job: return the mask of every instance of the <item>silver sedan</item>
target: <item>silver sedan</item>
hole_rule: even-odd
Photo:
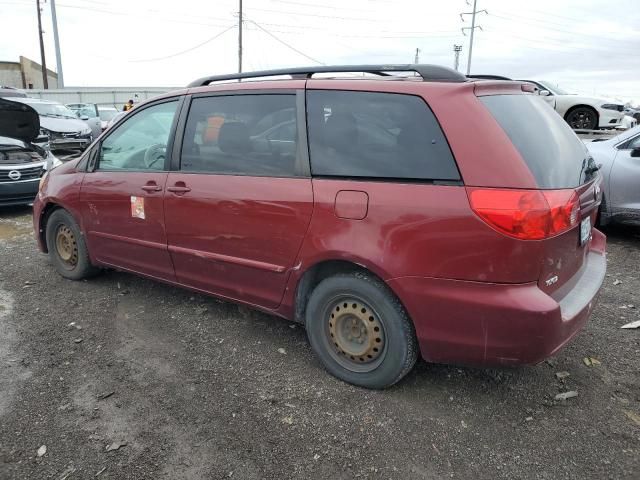
[[[600,170],[604,178],[604,195],[600,213],[600,223],[605,224],[612,222],[628,223],[640,225],[640,125],[607,140],[589,142],[586,145],[597,164],[603,164]]]

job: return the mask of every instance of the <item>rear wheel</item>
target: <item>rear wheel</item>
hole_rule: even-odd
[[[306,312],[306,327],[311,346],[327,370],[335,376],[347,382],[364,387],[380,389],[391,386],[405,376],[416,362],[418,348],[413,326],[404,309],[398,300],[380,280],[363,273],[337,275],[326,279],[319,283],[310,296]]]
[[[80,280],[96,274],[99,270],[92,265],[90,261],[87,248],[79,227],[69,212],[60,209],[53,212],[47,221],[46,230],[46,240],[50,258],[58,273],[63,277],[74,280]]]
[[[598,128],[598,114],[593,108],[587,107],[577,107],[572,109],[566,114],[565,119],[572,129],[577,130],[593,130]]]

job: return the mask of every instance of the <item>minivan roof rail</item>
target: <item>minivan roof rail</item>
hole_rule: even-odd
[[[190,83],[188,88],[208,85],[213,82],[265,77],[290,75],[294,78],[311,78],[314,74],[323,73],[366,73],[384,76],[389,76],[391,72],[414,72],[421,76],[424,81],[447,82],[466,82],[468,77],[450,68],[436,65],[422,64],[377,64],[373,65],[339,65],[308,67],[303,67],[257,71],[203,77]]]

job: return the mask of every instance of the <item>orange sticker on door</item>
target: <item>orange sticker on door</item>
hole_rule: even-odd
[[[131,217],[136,218],[145,219],[144,197],[131,196]]]

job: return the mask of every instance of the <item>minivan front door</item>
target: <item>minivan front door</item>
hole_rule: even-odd
[[[95,168],[84,176],[80,195],[84,228],[92,256],[101,263],[161,279],[175,280],[175,274],[167,248],[164,218],[163,194],[167,176],[168,157],[178,100],[155,104],[131,113],[129,118],[119,124],[98,146],[97,158]]]
[[[169,173],[165,195],[165,215],[169,249],[175,266],[177,279],[181,283],[204,291],[267,308],[276,308],[280,303],[288,277],[308,228],[313,207],[312,185],[308,173],[308,164],[298,134],[304,127],[298,129],[296,95],[292,94],[248,94],[194,98],[189,109],[182,146],[180,170]]]

